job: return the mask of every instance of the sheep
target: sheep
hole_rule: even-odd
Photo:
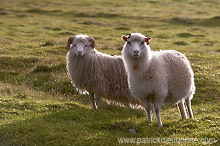
[[[68,74],[70,78],[73,85],[80,90],[88,92],[91,100],[92,105],[92,109],[101,108],[101,97],[102,97],[109,102],[123,106],[139,106],[140,102],[132,97],[128,87],[127,76],[124,66],[123,61],[121,56],[112,56],[98,52],[95,48],[95,39],[86,35],[75,35],[77,36],[72,36],[68,39],[67,46],[69,50],[66,57]],[[94,99],[94,98],[96,98],[96,104]]]
[[[131,93],[135,98],[140,100],[144,105],[147,115],[148,121],[152,122],[150,105],[153,104],[157,120],[158,126],[163,126],[160,115],[161,108],[164,102],[168,102],[172,103],[177,104],[183,120],[187,118],[184,104],[184,100],[188,109],[189,117],[193,119],[193,113],[191,107],[191,100],[195,91],[194,79],[194,75],[191,67],[189,62],[186,57],[182,54],[174,50],[170,50],[152,51],[149,45],[150,37],[146,37],[139,33],[132,33],[127,36],[122,36],[122,39],[126,42],[122,50],[122,56],[123,60],[128,76],[129,89],[131,90]]]

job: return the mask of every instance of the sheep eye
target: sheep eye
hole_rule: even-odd
[[[76,47],[76,45],[72,45],[75,47]]]
[[[132,43],[130,42],[126,42],[130,45]]]
[[[87,45],[84,46],[87,47]]]
[[[141,45],[145,44],[143,43],[145,42],[141,42]]]

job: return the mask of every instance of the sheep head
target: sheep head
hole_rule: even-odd
[[[145,53],[144,51],[147,46],[148,44],[149,46],[149,42],[151,39],[151,37],[146,37],[143,35],[139,33],[132,33],[127,36],[122,36],[122,39],[127,42],[126,43],[123,50],[125,51],[126,49],[126,53],[131,54],[132,57],[137,58],[141,56],[142,52]]]
[[[136,33],[132,33],[132,34],[128,34],[128,36],[124,36],[124,35],[121,37],[123,40],[127,42],[128,40],[131,36],[133,34],[138,34]],[[144,37],[144,41],[145,41],[148,46],[149,44],[150,39],[151,41],[151,37]]]
[[[69,49],[71,45],[72,43],[73,45],[73,42],[76,38],[78,36],[72,36],[68,39],[67,46],[68,50]],[[92,37],[86,36],[87,40],[89,41],[92,48],[95,48],[95,39]]]
[[[67,46],[69,50],[70,51],[77,56],[80,57],[84,56],[84,54],[89,54],[95,47],[95,39],[92,37],[90,37],[86,35],[79,35],[75,36],[72,36],[68,39]]]

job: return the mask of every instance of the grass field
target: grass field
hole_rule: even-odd
[[[220,42],[220,19],[219,8],[220,2],[216,0],[162,0],[113,0],[109,1],[103,0],[34,0],[1,0],[0,5],[0,145],[4,146],[31,145],[128,145],[119,143],[118,138],[140,138],[144,142],[144,138],[194,138],[200,140],[196,143],[181,143],[181,145],[193,145],[210,144],[203,139],[212,139],[211,145],[220,145]],[[190,61],[195,75],[196,93],[192,101],[192,106],[195,119],[180,120],[178,109],[173,105],[165,105],[162,110],[162,120],[164,124],[162,128],[157,126],[155,116],[153,117],[154,123],[148,123],[144,111],[104,104],[103,109],[92,111],[88,95],[80,95],[70,82],[67,75],[65,56],[67,52],[66,45],[67,40],[71,35],[86,34],[95,38],[97,50],[113,55],[121,53],[121,49],[124,43],[121,39],[121,35],[126,35],[131,32],[139,32],[152,38],[150,46],[154,50],[174,49],[186,55]],[[131,133],[128,129],[135,129],[137,133]],[[162,143],[166,145],[177,145],[170,143]]]

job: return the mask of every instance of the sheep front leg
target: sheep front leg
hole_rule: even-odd
[[[142,102],[144,103],[146,114],[147,112],[148,121],[151,122],[152,121],[151,112],[151,106],[148,99],[144,99]]]
[[[194,118],[193,115],[192,109],[191,106],[191,100],[189,96],[185,101],[186,103],[187,108],[188,110],[189,116],[192,120]],[[191,94],[191,96],[192,96],[192,95]]]
[[[100,109],[102,105],[101,98],[101,96],[97,94],[96,95],[96,100],[97,100],[96,104],[98,109]]]
[[[178,103],[178,107],[181,114],[182,119],[187,119],[186,110],[185,109],[184,102],[182,100]]]
[[[154,109],[156,114],[157,122],[158,126],[162,127],[163,125],[161,121],[160,112],[165,98],[158,96],[160,97],[156,97],[154,100]]]
[[[155,105],[155,111],[157,119],[158,126],[162,127],[163,125],[161,121],[160,112],[161,108],[160,105]]]
[[[92,109],[96,109],[96,107],[94,99],[94,94],[93,93],[89,93],[90,98],[92,105]]]

